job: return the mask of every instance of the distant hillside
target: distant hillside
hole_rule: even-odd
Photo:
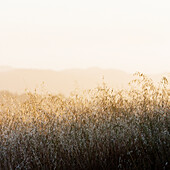
[[[0,66],[0,72],[9,71],[13,69],[12,67],[8,66]]]
[[[122,88],[127,87],[128,82],[129,82],[132,77],[132,75],[128,74],[125,72],[118,70],[110,69],[106,70],[95,68],[90,68],[88,69],[75,69],[60,71],[41,70],[23,69],[11,69],[7,71],[0,71],[0,90],[7,90],[11,92],[14,92],[21,93],[25,92],[25,89],[32,91],[36,88],[40,91],[43,91],[43,89],[51,93],[56,93],[54,94],[61,93],[67,95],[76,88],[85,89],[93,88],[100,84],[103,80],[102,81],[102,77],[104,77],[104,81],[108,84],[108,86],[115,88]],[[156,78],[160,76],[155,74]],[[44,85],[41,84],[44,82]]]

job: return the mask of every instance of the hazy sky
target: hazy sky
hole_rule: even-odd
[[[7,65],[15,67],[55,69],[80,68],[96,67],[107,68],[114,68],[124,70],[128,72],[142,71],[149,73],[170,71],[170,0],[0,0],[0,65]]]

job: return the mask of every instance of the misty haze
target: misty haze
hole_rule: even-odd
[[[170,170],[170,164],[170,34],[170,0],[124,0],[120,1],[106,0],[88,0],[84,1],[76,0],[64,0],[60,1],[52,0],[8,0],[0,2],[0,170],[74,170]]]

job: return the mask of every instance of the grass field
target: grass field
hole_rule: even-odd
[[[105,83],[94,89],[79,92],[75,90],[68,98],[61,95],[50,95],[52,94],[41,95],[36,93],[28,93],[23,96],[19,96],[5,92],[1,92],[0,103],[0,169],[4,170],[9,169],[102,169],[122,169],[126,170],[133,169],[141,170],[158,169],[170,169],[170,91],[167,79],[163,78],[157,87],[152,81],[144,75],[140,73],[136,73],[134,80],[130,82],[129,88],[125,90],[115,90],[107,87]]]

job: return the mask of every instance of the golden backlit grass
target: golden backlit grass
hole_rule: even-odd
[[[61,95],[39,95],[36,93],[28,93],[22,96],[13,95],[7,92],[1,93],[0,102],[0,169],[140,169],[168,169],[170,165],[170,90],[168,87],[168,82],[166,78],[162,78],[159,86],[155,86],[151,80],[141,73],[136,73],[136,78],[130,82],[129,89],[116,91],[107,87],[105,83],[94,89],[81,92],[73,92],[68,98]]]

